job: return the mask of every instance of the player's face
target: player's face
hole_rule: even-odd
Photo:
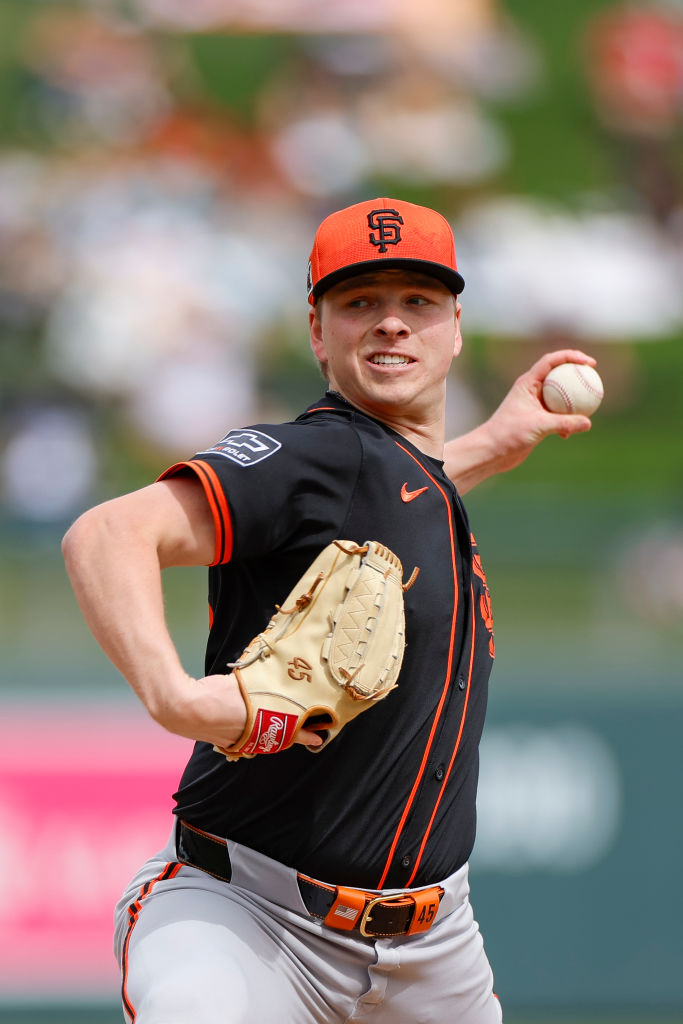
[[[371,274],[359,275],[327,291],[311,314],[311,342],[317,358],[326,366],[331,386],[359,408],[379,418],[408,415],[415,419],[442,416],[445,402],[445,380],[452,361],[462,348],[459,322],[460,308],[453,294],[437,279],[411,271],[385,270]]]

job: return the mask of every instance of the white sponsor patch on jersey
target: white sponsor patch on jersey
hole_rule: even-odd
[[[213,447],[197,454],[217,454],[229,459],[242,466],[251,466],[274,454],[281,448],[281,443],[263,432],[252,429],[240,429],[232,431]]]

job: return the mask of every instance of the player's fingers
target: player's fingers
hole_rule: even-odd
[[[585,432],[591,429],[592,425],[590,418],[584,415],[575,414],[573,415],[552,415],[553,422],[549,432],[553,432],[565,438],[577,433]]]
[[[314,747],[321,746],[323,742],[323,737],[316,731],[304,728],[300,730],[294,742]]]
[[[540,384],[554,367],[569,362],[581,363],[594,366],[598,363],[595,358],[580,350],[570,349],[563,349],[547,353],[534,363],[526,375],[535,383]]]

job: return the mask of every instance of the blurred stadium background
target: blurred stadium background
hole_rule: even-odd
[[[473,897],[509,1022],[683,1021],[682,840],[683,475],[681,437],[683,348],[683,4],[680,0],[420,0],[317,0],[0,0],[0,794],[0,1021],[102,1023],[121,1020],[109,934],[113,901],[140,859],[165,841],[172,792],[188,748],[150,725],[85,630],[65,578],[58,546],[63,531],[82,508],[151,480],[167,465],[218,439],[231,426],[294,414],[321,390],[307,345],[304,283],[309,246],[318,220],[339,206],[380,194],[438,206],[453,222],[464,277],[464,349],[451,378],[450,431],[465,430],[493,409],[515,377],[545,350],[572,344],[597,356],[607,395],[589,436],[547,440],[522,468],[477,488],[467,500],[493,592],[498,656],[483,750],[479,837],[473,861]],[[184,570],[168,574],[168,617],[190,672],[201,671],[205,627],[205,573]]]

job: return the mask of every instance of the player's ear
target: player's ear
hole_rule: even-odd
[[[328,359],[323,338],[322,326],[320,314],[320,302],[314,308],[309,311],[309,320],[310,338],[311,346],[316,357],[321,363],[326,363]]]
[[[462,338],[460,326],[461,308],[460,304],[456,299],[455,306],[455,327],[454,350],[453,354],[454,358],[459,355],[462,347]]]

